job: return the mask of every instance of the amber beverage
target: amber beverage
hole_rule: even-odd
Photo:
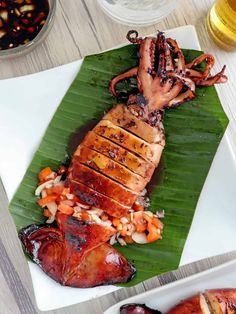
[[[208,15],[207,21],[209,34],[218,45],[224,49],[229,50],[236,50],[236,0],[217,0],[211,9]]]

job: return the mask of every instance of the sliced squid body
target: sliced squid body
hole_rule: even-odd
[[[122,255],[110,245],[106,243],[115,232],[113,228],[100,225],[90,221],[81,221],[63,214],[57,214],[57,220],[58,228],[49,227],[34,225],[22,229],[19,235],[25,250],[42,269],[47,274],[53,279],[62,285],[74,287],[84,288],[107,284],[122,283],[126,282],[131,279],[135,273],[135,269],[126,259],[123,255]]]
[[[143,121],[130,112],[126,106],[119,104],[112,108],[95,127],[92,131],[88,132],[81,144],[77,148],[72,159],[67,180],[69,186],[75,194],[83,200],[115,217],[120,217],[125,216],[147,184],[150,180],[156,167],[158,166],[165,143],[165,138],[162,123],[154,127]]]
[[[188,314],[192,313],[197,314],[236,314],[236,289],[216,289],[214,290],[208,290],[201,294],[196,295],[188,299],[184,300],[167,312],[167,314]]]

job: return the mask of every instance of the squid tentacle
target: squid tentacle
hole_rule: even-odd
[[[172,49],[174,54],[177,54],[178,58],[177,59],[176,66],[178,74],[179,73],[184,74],[185,68],[186,68],[184,56],[176,41],[170,38],[167,38],[166,41]]]
[[[118,76],[111,81],[110,88],[112,94],[116,96],[115,87],[117,83],[126,78],[133,77],[137,77],[137,84],[139,92],[137,95],[130,95],[127,105],[133,113],[145,120],[167,107],[173,107],[181,104],[194,98],[196,85],[203,86],[208,86],[217,83],[223,83],[227,81],[226,75],[224,74],[225,66],[217,75],[211,76],[210,72],[215,62],[213,56],[207,54],[203,54],[186,64],[184,56],[176,41],[170,38],[166,39],[163,33],[159,32],[156,38],[152,37],[140,38],[137,31],[133,30],[128,32],[127,37],[131,43],[140,45],[139,52],[140,61],[139,66],[128,71]],[[202,72],[193,68],[206,60],[206,66]]]
[[[115,88],[117,84],[118,83],[128,78],[135,77],[137,76],[138,71],[138,67],[135,67],[115,77],[110,81],[110,85],[109,88],[113,96],[117,97],[117,93]]]
[[[202,74],[201,78],[203,79],[207,78],[210,74],[210,72],[215,63],[215,60],[213,56],[209,54],[203,54],[196,58],[186,65],[187,69],[193,69],[191,68],[195,67],[204,61],[206,62],[206,64],[205,68],[203,72],[197,71]]]
[[[157,49],[159,53],[159,58],[157,74],[160,75],[166,71],[166,62],[165,53],[166,45],[166,41],[165,37],[163,33],[159,32],[157,39],[157,44],[156,42]]]
[[[196,85],[201,86],[210,86],[219,83],[225,83],[227,81],[227,77],[224,73],[226,68],[225,64],[224,66],[220,72],[213,76],[209,76],[207,79],[203,80],[199,79],[200,80],[195,80]]]
[[[139,38],[138,36],[138,32],[135,30],[131,30],[127,33],[126,37],[131,43],[136,44],[141,44],[144,39],[143,38]]]

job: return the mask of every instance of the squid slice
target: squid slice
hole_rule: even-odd
[[[132,152],[136,154],[144,159],[153,163],[153,164],[157,165],[161,155],[163,148],[160,144],[150,144],[134,135],[115,125],[111,122],[107,120],[101,120],[95,128],[94,127],[94,132],[114,142]]]
[[[103,118],[104,120],[108,120],[114,124],[136,135],[145,141],[151,144],[155,143],[164,146],[165,144],[165,138],[163,126],[161,122],[160,122],[158,127],[153,127],[149,124],[141,120],[132,114],[126,106],[122,104],[118,104],[110,110]]]
[[[73,165],[69,180],[73,180],[79,182],[88,186],[94,190],[111,198],[123,205],[131,207],[135,201],[137,197],[137,193],[130,190],[124,186],[115,181],[92,169],[76,161]]]
[[[69,179],[68,181],[68,185],[71,190],[71,192],[78,196],[79,198],[88,204],[95,207],[103,210],[108,214],[113,217],[121,218],[122,217],[126,216],[130,208],[129,206],[122,205],[122,204],[107,196],[91,188],[84,184],[74,180]]]
[[[156,167],[150,162],[148,162],[123,148],[107,139],[102,137],[92,131],[88,132],[82,143],[84,145],[89,148],[98,152],[108,157],[122,165],[126,167],[133,172],[145,178],[151,178],[152,175]]]
[[[132,172],[128,169],[120,164],[114,161],[110,158],[105,156],[82,145],[75,152],[73,164],[76,164],[77,161],[83,164],[85,164],[91,168],[96,170],[125,186],[133,191],[138,193],[142,191],[147,183],[146,179]]]

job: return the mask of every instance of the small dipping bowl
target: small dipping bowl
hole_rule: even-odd
[[[44,41],[50,31],[52,27],[55,15],[56,9],[56,4],[57,0],[48,0],[49,6],[49,12],[45,23],[42,28],[36,36],[26,44],[20,45],[16,47],[2,50],[0,50],[0,59],[7,59],[24,55],[30,52],[38,45]]]

